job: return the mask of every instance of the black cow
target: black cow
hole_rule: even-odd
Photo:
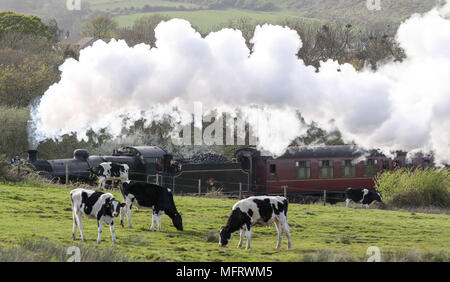
[[[104,162],[95,168],[91,168],[91,172],[95,175],[97,175],[99,179],[99,188],[103,191],[106,181],[111,180],[119,180],[122,182],[128,181],[129,166],[126,164],[120,164],[109,162]]]
[[[359,202],[367,207],[365,208],[368,209],[370,204],[375,201],[382,202],[382,198],[380,194],[380,193],[375,190],[372,190],[360,188],[347,188],[345,194],[346,192],[346,207],[349,207],[350,201]]]
[[[274,223],[277,229],[278,237],[277,249],[281,246],[282,232],[285,231],[288,241],[288,249],[291,248],[290,231],[287,221],[287,216],[288,202],[286,198],[278,196],[273,197],[269,196],[253,196],[239,201],[233,206],[231,214],[226,225],[220,229],[220,233],[219,246],[226,246],[231,238],[231,234],[240,229],[240,239],[238,247],[241,247],[244,235],[244,232],[247,239],[246,249],[250,248],[251,230],[251,226],[259,223],[266,224]]]
[[[169,189],[156,185],[143,182],[127,181],[122,183],[121,190],[126,206],[126,210],[128,226],[132,229],[131,220],[131,209],[134,204],[138,208],[148,208],[153,210],[152,223],[150,229],[154,231],[154,222],[157,221],[158,225],[158,230],[161,231],[161,215],[165,214],[170,217],[174,226],[181,231],[183,230],[182,220],[182,216],[177,210],[174,202],[172,193]],[[121,213],[121,224],[123,227],[123,213]]]
[[[97,243],[101,242],[102,225],[103,221],[109,225],[113,242],[116,243],[116,239],[114,233],[114,217],[117,217],[120,212],[120,209],[126,205],[115,200],[113,194],[98,192],[81,188],[78,188],[71,191],[70,195],[72,203],[73,227],[72,237],[74,241],[76,237],[76,230],[78,225],[81,235],[82,241],[87,241],[83,233],[83,229],[81,217],[82,214],[89,218],[93,218],[97,219],[98,225],[98,232]]]

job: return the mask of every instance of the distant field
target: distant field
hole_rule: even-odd
[[[124,7],[131,8],[129,7],[141,8],[145,6],[145,5],[163,7],[177,7],[182,6],[186,8],[197,8],[201,6],[195,4],[169,1],[159,0],[84,0],[91,4],[91,8],[95,10],[103,10],[101,11],[113,10],[117,8],[126,8]]]
[[[221,24],[226,23],[230,20],[237,19],[244,17],[248,18],[255,22],[268,23],[277,23],[286,18],[294,17],[291,13],[285,12],[286,13],[274,12],[260,12],[244,10],[230,9],[225,10],[211,10],[189,11],[174,11],[162,12],[140,13],[129,15],[115,17],[120,26],[131,26],[136,19],[146,15],[157,14],[166,15],[172,18],[181,18],[189,21],[193,25],[198,27],[203,30],[208,30],[212,27],[217,26]]]
[[[315,20],[322,22],[338,22],[342,24],[349,24],[363,28],[382,30],[389,29],[395,30],[400,22],[414,13],[429,11],[439,0],[381,0],[381,10],[369,10],[366,5],[367,1],[363,0],[277,0],[255,0],[237,1],[217,0],[213,3],[220,3],[214,10],[188,11],[194,9],[209,9],[212,1],[204,0],[179,0],[175,1],[161,0],[83,0],[83,3],[89,3],[89,9],[83,10],[81,16],[77,13],[73,13],[66,8],[65,1],[59,0],[51,0],[39,1],[29,0],[11,1],[0,1],[0,10],[11,10],[22,13],[36,15],[48,20],[55,18],[60,26],[74,34],[79,33],[82,29],[82,25],[90,19],[95,13],[106,12],[117,17],[122,26],[130,26],[135,19],[143,15],[143,9],[147,4],[149,9],[158,9],[160,13],[175,17],[185,18],[201,28],[210,30],[216,25],[224,23],[231,19],[242,17],[247,17],[257,21],[274,23],[287,16]],[[263,11],[257,8],[266,3],[273,3],[272,7]]]
[[[132,260],[147,261],[171,260],[178,261],[276,261],[333,260],[350,260],[363,261],[367,259],[366,251],[369,246],[378,246],[381,251],[381,258],[393,260],[393,254],[427,254],[426,258],[431,259],[443,252],[450,252],[450,215],[425,214],[402,211],[388,211],[373,209],[345,208],[341,206],[329,206],[289,204],[288,218],[292,239],[292,249],[287,251],[284,237],[281,250],[275,248],[277,237],[275,227],[254,227],[251,250],[237,249],[238,233],[234,234],[230,243],[226,248],[219,248],[217,240],[217,233],[220,227],[225,224],[235,200],[188,197],[175,197],[175,201],[183,216],[184,231],[180,232],[175,229],[166,215],[162,219],[162,232],[149,232],[151,221],[151,211],[133,209],[133,221],[134,229],[121,228],[116,220],[116,235],[119,242],[115,245],[111,242],[109,228],[103,228],[103,242],[99,246],[95,243],[97,232],[96,221],[83,218],[87,243],[81,243],[77,232],[77,241],[73,242],[71,236],[72,224],[71,205],[69,197],[70,188],[59,186],[32,187],[24,185],[0,185],[0,247],[7,249],[32,240],[45,240],[62,247],[62,257],[66,248],[73,244],[98,251],[115,250]],[[448,256],[437,256],[449,260]],[[117,198],[122,199],[116,191]],[[406,259],[401,257],[395,260]]]
[[[269,11],[263,12],[255,10],[237,2],[233,4],[224,5],[221,9],[194,11],[169,11],[170,9],[182,7],[186,9],[208,8],[208,1],[200,0],[182,0],[176,1],[154,0],[85,0],[90,3],[93,10],[106,11],[112,11],[118,8],[128,8],[128,12],[117,17],[120,26],[129,26],[136,19],[143,15],[153,13],[132,12],[129,8],[141,8],[147,5],[151,7],[167,7],[167,11],[160,11],[159,13],[188,20],[195,25],[204,29],[241,17],[247,17],[255,21],[274,23],[286,17],[293,17],[306,19],[314,19],[322,21],[336,21],[347,24],[357,25],[363,27],[367,25],[385,29],[390,25],[396,25],[416,12],[424,12],[429,10],[438,2],[434,0],[389,0],[381,1],[381,10],[369,10],[366,5],[366,1],[356,0],[326,0],[322,1],[310,0],[297,1],[287,0],[255,0],[254,3],[273,3],[275,8]]]

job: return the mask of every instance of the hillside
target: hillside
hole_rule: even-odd
[[[201,17],[206,11],[201,12],[201,10],[212,10],[215,18],[215,23],[222,20],[224,22],[236,17],[243,16],[253,19],[260,20],[266,15],[267,21],[274,22],[276,18],[280,19],[288,17],[295,17],[306,18],[337,22],[348,24],[382,28],[388,25],[396,26],[413,13],[429,11],[439,0],[381,0],[381,10],[368,10],[366,0],[261,0],[173,0],[137,0],[133,1],[129,0],[120,1],[114,0],[87,0],[91,5],[91,9],[105,11],[121,16],[148,13],[167,13],[171,16],[177,16],[192,20],[197,13]],[[217,10],[227,10],[227,13],[218,13]],[[124,20],[123,24],[128,25],[130,20]],[[182,11],[185,13],[180,14],[174,13]],[[234,17],[229,13],[237,13]]]
[[[277,23],[286,18],[305,18],[323,21],[331,21],[371,28],[386,29],[387,25],[391,28],[395,28],[402,21],[414,13],[428,11],[440,0],[381,0],[381,11],[371,11],[366,7],[367,0],[226,0],[83,0],[81,11],[71,11],[67,10],[65,1],[53,0],[25,0],[21,1],[9,0],[1,0],[0,5],[0,11],[8,10],[28,14],[34,14],[48,20],[56,18],[60,26],[73,32],[79,32],[83,23],[87,21],[93,14],[100,12],[107,13],[116,18],[121,26],[129,26],[140,16],[157,13],[169,15],[171,17],[179,17],[187,19],[203,29],[209,30],[213,27],[241,17],[245,17],[257,22],[266,22]]]

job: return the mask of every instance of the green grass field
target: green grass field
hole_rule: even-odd
[[[129,7],[141,8],[147,5],[154,7],[154,6],[171,8],[174,7],[178,7],[181,5],[188,9],[195,8],[199,8],[200,6],[192,3],[174,2],[170,1],[158,0],[87,0],[88,3],[90,3],[90,7],[95,10],[105,11],[109,11],[118,8],[131,8]]]
[[[166,15],[171,18],[179,18],[187,20],[193,25],[198,27],[202,30],[209,30],[213,27],[225,24],[229,21],[245,17],[256,23],[278,23],[287,18],[291,18],[296,17],[288,12],[284,13],[276,12],[261,12],[245,10],[231,9],[227,9],[225,10],[210,10],[188,11],[174,11],[160,12],[138,13],[130,15],[118,16],[114,18],[121,27],[133,25],[134,21],[141,17],[156,14]]]
[[[198,0],[188,1],[146,0],[86,0],[93,11],[112,12],[120,26],[130,26],[138,18],[148,14],[159,13],[173,17],[186,19],[196,26],[207,31],[218,25],[224,24],[230,20],[245,17],[257,22],[277,23],[286,18],[308,19],[323,22],[339,22],[356,26],[363,28],[367,25],[376,26],[385,30],[387,24],[396,25],[416,12],[424,12],[429,10],[436,4],[436,0],[390,0],[382,1],[381,10],[372,11],[367,8],[366,1],[354,0],[327,0],[323,1],[307,0],[302,1],[276,0],[269,1],[261,0],[255,0],[255,2],[264,3],[270,2],[274,4],[274,9],[262,11],[238,4],[234,5],[226,5],[219,9],[210,8],[207,1]],[[147,5],[151,7],[167,8],[167,11],[142,13],[140,9]],[[117,15],[117,9],[125,9],[129,9],[125,14]],[[195,9],[191,11],[173,11],[174,8],[178,8]]]
[[[101,245],[96,245],[97,227],[96,221],[83,218],[84,229],[88,242],[80,243],[78,231],[76,243],[71,238],[72,222],[71,205],[68,187],[43,185],[36,187],[17,185],[0,185],[0,249],[11,249],[29,241],[44,240],[65,248],[74,245],[99,251],[118,251],[130,260],[141,261],[290,261],[319,260],[350,260],[363,261],[367,259],[366,251],[369,246],[378,246],[381,251],[381,259],[400,260],[395,254],[420,253],[431,259],[448,260],[450,241],[450,216],[443,214],[425,214],[402,211],[390,211],[373,209],[347,208],[340,206],[302,205],[292,203],[289,207],[288,218],[291,231],[292,249],[287,250],[285,237],[280,250],[275,248],[277,238],[275,227],[254,227],[251,250],[237,249],[238,233],[233,234],[230,244],[225,248],[218,247],[217,234],[220,227],[225,224],[235,200],[176,196],[175,201],[183,216],[184,231],[180,232],[175,229],[166,215],[162,219],[162,232],[149,232],[151,221],[151,211],[133,209],[133,229],[123,228],[116,222],[117,245],[111,242],[109,229],[105,226]],[[113,193],[121,200],[118,192]]]

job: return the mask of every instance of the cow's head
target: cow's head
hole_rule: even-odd
[[[226,226],[224,227],[222,227],[219,232],[219,246],[221,246],[223,247],[227,245],[231,238],[231,232],[230,232],[228,227]]]
[[[177,230],[182,231],[183,231],[182,217],[181,214],[176,211],[173,215],[171,219],[173,224],[176,228]]]
[[[125,203],[121,203],[113,198],[112,199],[108,198],[107,198],[103,206],[103,213],[106,215],[113,217],[117,217],[120,213],[121,212],[121,208],[125,206]]]

